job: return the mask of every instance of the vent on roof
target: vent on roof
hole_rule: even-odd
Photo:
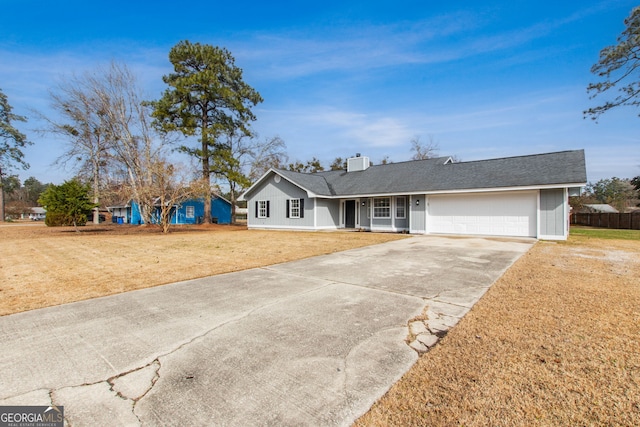
[[[453,159],[452,157],[448,157],[444,163],[446,166],[446,164],[450,164],[454,163]]]
[[[370,164],[370,159],[365,156],[360,156],[356,157],[347,159],[347,172],[363,171],[369,168]]]

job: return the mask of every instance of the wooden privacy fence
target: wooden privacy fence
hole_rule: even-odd
[[[616,229],[629,229],[640,230],[640,212],[635,212],[631,213],[577,213],[571,214],[571,224]]]

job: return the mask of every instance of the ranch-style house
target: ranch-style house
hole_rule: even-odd
[[[315,173],[301,173],[278,169],[270,169],[241,196],[248,204],[247,224],[249,228],[294,229],[303,230],[353,229],[424,234],[442,234],[528,237],[542,239],[566,240],[569,230],[569,196],[579,195],[581,187],[587,184],[584,149],[522,156],[458,162],[449,157],[376,165],[372,165],[367,157],[359,156],[348,159],[346,170],[327,171]]]

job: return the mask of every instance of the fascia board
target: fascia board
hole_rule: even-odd
[[[332,199],[349,199],[373,197],[386,197],[412,195],[427,195],[450,194],[473,193],[498,192],[517,191],[524,191],[559,188],[578,187],[584,187],[588,183],[585,182],[581,183],[568,183],[526,186],[502,187],[494,187],[471,189],[466,189],[444,190],[432,191],[426,190],[422,191],[400,192],[374,193],[368,193],[330,196],[316,195],[317,198]]]
[[[268,175],[272,172],[273,172],[281,176],[283,175],[278,174],[276,170],[272,168],[271,168],[266,172],[252,185],[239,196],[237,200],[240,201],[246,201],[245,196],[247,194],[251,192],[251,191],[265,180]]]
[[[281,177],[281,178],[303,190],[306,192],[309,198],[314,198],[319,197],[315,193],[305,188],[298,183],[281,174],[275,169],[271,168],[250,187],[239,196],[238,201],[246,201],[245,195],[249,193],[256,187],[262,183],[271,172],[272,172]]]

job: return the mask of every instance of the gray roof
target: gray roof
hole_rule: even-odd
[[[584,206],[590,210],[595,212],[608,213],[619,213],[619,211],[613,207],[608,204],[584,204]]]
[[[583,185],[587,182],[584,149],[541,154],[454,163],[447,162],[447,157],[370,166],[367,170],[348,173],[344,170],[320,172],[311,174],[280,170],[276,172],[301,187],[320,196],[343,196],[472,190],[499,188],[549,186],[569,184]]]

